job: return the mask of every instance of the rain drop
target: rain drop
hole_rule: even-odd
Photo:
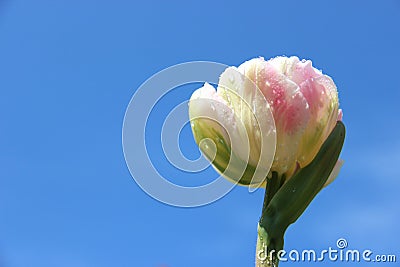
[[[214,111],[215,111],[215,107],[214,104],[210,104],[211,110]]]
[[[230,83],[233,83],[234,81],[234,77],[232,73],[230,76],[229,74],[229,78],[228,78]]]
[[[231,98],[229,94],[225,95],[227,96],[227,100],[228,104],[231,104]]]

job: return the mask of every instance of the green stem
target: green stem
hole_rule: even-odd
[[[300,169],[283,185],[285,178],[273,172],[271,177],[267,179],[267,183],[261,218],[259,222],[257,243],[256,262],[256,267],[277,267],[279,263],[279,251],[283,249],[284,234],[289,225],[295,222],[304,211],[316,195],[324,186],[338,159],[345,137],[345,127],[343,123],[338,121],[335,127],[330,134],[311,163]]]
[[[276,253],[283,248],[283,233],[276,233],[272,234],[266,226],[267,216],[272,213],[266,211],[268,206],[273,197],[283,184],[285,179],[284,175],[280,177],[276,172],[272,172],[272,177],[267,179],[267,183],[262,210],[262,214],[259,221],[258,228],[258,233],[256,249],[256,267],[277,267],[279,262],[278,258],[276,257]]]
[[[267,178],[267,184],[265,192],[263,206],[262,210],[262,214],[259,222],[263,225],[265,220],[265,217],[267,212],[267,208],[269,204],[273,197],[280,188],[282,185],[285,179],[284,175],[280,178],[277,172],[272,172],[272,174],[271,178]]]

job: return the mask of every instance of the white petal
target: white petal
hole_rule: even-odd
[[[342,166],[343,166],[344,162],[342,159],[338,159],[338,160],[335,165],[325,184],[324,187],[328,186],[331,183],[335,180],[339,173]]]

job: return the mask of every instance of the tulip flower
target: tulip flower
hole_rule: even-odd
[[[339,108],[337,88],[331,78],[313,67],[311,61],[300,60],[296,57],[277,57],[267,61],[262,58],[251,59],[237,67],[229,67],[221,74],[217,89],[207,83],[193,93],[189,103],[189,115],[194,137],[204,156],[211,161],[213,166],[223,177],[238,184],[253,187],[262,186],[266,188],[262,213],[258,227],[256,267],[278,266],[279,260],[276,253],[283,248],[284,234],[288,226],[296,221],[319,191],[334,180],[343,164],[338,158],[344,141],[345,129],[342,121],[342,112]]]
[[[300,60],[296,57],[277,57],[267,61],[262,58],[255,58],[244,63],[237,68],[233,67],[228,68],[221,76],[217,90],[207,83],[201,88],[194,92],[189,103],[189,114],[195,139],[198,144],[203,139],[221,140],[228,146],[220,150],[226,153],[217,152],[214,158],[213,165],[223,176],[242,185],[252,185],[252,179],[257,166],[263,170],[267,170],[264,179],[273,172],[277,172],[283,179],[289,179],[298,169],[308,165],[315,156],[335,125],[337,120],[341,120],[341,113],[338,109],[338,95],[336,87],[332,79],[313,67],[311,61]],[[232,158],[237,161],[242,160],[248,164],[247,168],[242,175],[231,171],[224,174],[228,161]],[[210,159],[210,152],[200,147],[205,155]],[[264,145],[260,146],[262,134],[266,135]],[[204,118],[204,114],[214,117],[214,121],[208,118]],[[238,145],[232,146],[232,142]],[[244,153],[248,150],[250,154]]]

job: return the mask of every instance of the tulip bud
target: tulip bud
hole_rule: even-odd
[[[201,150],[219,172],[228,179],[243,185],[260,185],[270,172],[276,172],[287,180],[300,168],[307,166],[314,158],[338,121],[341,117],[341,113],[338,109],[338,96],[335,84],[332,79],[318,70],[312,67],[311,61],[300,60],[296,57],[277,57],[267,61],[262,58],[255,58],[244,63],[237,68],[233,67],[228,68],[220,77],[217,91],[208,83],[193,93],[189,103],[189,115],[195,140],[199,144],[203,138],[212,139],[216,145],[217,151],[209,151],[200,145]],[[234,166],[238,162],[243,165],[239,168]]]

